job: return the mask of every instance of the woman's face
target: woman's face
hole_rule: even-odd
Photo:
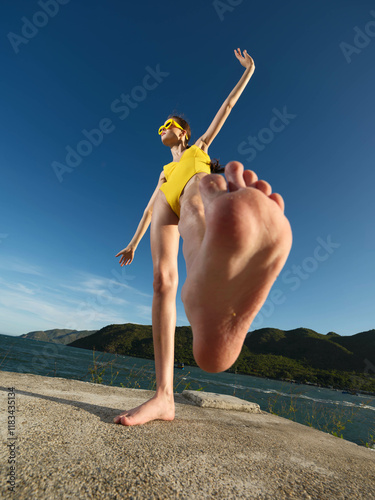
[[[164,144],[172,142],[175,142],[183,139],[184,135],[186,135],[186,130],[185,133],[181,129],[173,125],[167,129],[163,129],[161,135],[161,139],[163,143]]]

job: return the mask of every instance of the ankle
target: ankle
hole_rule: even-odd
[[[155,397],[160,397],[168,400],[172,402],[173,402],[174,398],[173,388],[167,387],[159,387],[156,391]]]

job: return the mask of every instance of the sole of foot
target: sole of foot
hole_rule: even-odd
[[[205,176],[200,183],[200,191],[205,210],[206,230],[201,246],[195,258],[182,290],[182,298],[186,313],[193,330],[193,351],[196,362],[206,372],[220,372],[228,369],[234,363],[241,351],[243,343],[253,320],[265,301],[271,288],[287,259],[292,245],[292,234],[289,222],[284,214],[284,201],[280,195],[272,192],[271,186],[266,182],[258,179],[255,173],[248,170],[244,171],[242,164],[234,161],[227,164],[225,171],[226,181],[222,176],[215,174]]]

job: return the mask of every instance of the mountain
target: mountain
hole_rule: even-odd
[[[69,344],[69,346],[82,348],[124,355],[153,359],[154,355],[152,332],[152,326],[148,325],[140,325],[128,323],[121,325],[109,325],[103,328],[92,335],[77,340]],[[176,327],[175,342],[175,354],[176,360],[181,361],[189,365],[196,365],[192,351],[192,334],[191,327],[184,326],[182,327]]]
[[[292,379],[297,381],[341,388],[351,388],[371,391],[375,391],[375,329],[350,336],[341,336],[333,331],[325,335],[306,328],[299,328],[287,331],[271,328],[264,328],[248,333],[240,355],[229,371],[279,379]],[[149,359],[154,357],[152,334],[152,327],[147,325],[138,325],[129,323],[121,325],[109,325],[89,336],[75,340],[70,346]],[[190,327],[177,327],[175,338],[175,359],[191,366],[196,366],[192,351],[192,332]]]
[[[89,330],[80,331],[65,329],[51,329],[53,330],[39,331],[35,331],[25,334],[18,336],[21,338],[26,338],[31,340],[35,340],[48,342],[52,342],[66,345],[78,339],[86,337],[91,335],[98,330],[87,331]]]
[[[342,371],[350,371],[363,372],[366,366],[365,359],[371,360],[375,363],[375,329],[350,336],[341,336],[337,333],[331,332],[325,335],[306,328],[299,328],[287,331],[273,328],[264,328],[248,333],[241,354],[258,354],[280,356],[301,362],[313,368],[320,369],[332,369]],[[109,325],[93,334],[76,340],[68,345],[82,348],[147,358],[153,358],[152,326],[138,325],[129,323],[121,325]],[[191,327],[176,327],[175,348],[176,358],[188,364],[195,364],[192,352],[192,336]]]
[[[375,329],[366,332],[362,332],[351,336],[346,336],[335,338],[334,342],[353,352],[359,359],[362,364],[364,363],[368,367],[367,359],[373,366],[373,371],[375,374]]]
[[[322,335],[312,330],[302,328],[286,331],[268,328],[265,328],[249,333],[244,343],[252,353],[280,355],[296,360],[303,361],[311,367],[319,369],[334,369],[342,371],[354,371],[363,372],[365,368],[365,356],[369,359],[375,359],[375,330],[346,337],[342,337],[337,334]]]

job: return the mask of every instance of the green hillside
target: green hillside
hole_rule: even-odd
[[[335,343],[336,343],[353,352],[358,359],[359,369],[363,369],[366,362],[366,358],[373,365],[375,365],[375,329],[369,331],[356,334],[351,336],[339,337],[334,339]]]
[[[303,361],[310,366],[319,369],[333,369],[345,371],[360,371],[364,367],[362,358],[339,342],[340,336],[326,336],[305,328],[300,328],[288,331],[264,328],[250,333],[245,340],[245,344],[251,352],[258,354],[266,354],[281,355],[296,360]],[[356,349],[355,341],[351,346]]]
[[[145,358],[146,359],[154,359],[154,354],[152,332],[152,327],[147,325],[140,325],[128,323],[121,325],[109,325],[89,336],[75,341],[69,344],[70,346],[118,354]],[[192,333],[190,327],[177,327],[175,338],[175,353],[176,360],[181,361],[190,366],[196,366],[192,351]]]
[[[230,370],[239,373],[279,379],[285,379],[337,388],[368,391],[375,392],[375,371],[369,370],[366,359],[375,365],[375,330],[344,337],[334,332],[324,335],[305,328],[300,328],[288,331],[270,328],[264,328],[248,334],[239,357]],[[68,345],[82,348],[150,359],[154,356],[151,326],[128,324],[121,325],[109,325],[89,336],[77,340]],[[196,366],[192,351],[192,333],[190,327],[177,327],[175,341],[175,359],[191,366]]]
[[[89,330],[80,331],[65,329],[51,329],[53,330],[40,331],[36,331],[30,332],[26,334],[20,335],[20,338],[26,338],[32,340],[36,340],[40,341],[57,343],[66,345],[80,338],[86,337],[96,332],[98,330],[87,331]]]

